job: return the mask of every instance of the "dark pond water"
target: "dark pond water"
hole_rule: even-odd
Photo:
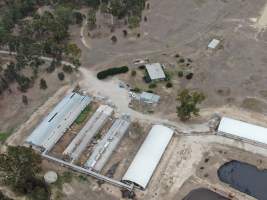
[[[221,181],[222,181],[228,184],[232,187],[240,191],[256,198],[260,200],[267,200],[267,170],[260,170],[256,167],[252,165],[245,163],[237,161],[231,161],[221,166],[218,171],[218,175]]]
[[[190,192],[187,196],[182,199],[184,200],[228,200],[227,198],[223,197],[220,195],[210,190],[203,188],[198,188],[200,189],[196,189]]]

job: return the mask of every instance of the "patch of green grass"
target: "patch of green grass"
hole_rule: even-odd
[[[84,122],[88,115],[91,111],[91,107],[89,104],[80,114],[75,121],[76,124],[80,124]]]
[[[0,142],[5,142],[7,139],[12,133],[12,131],[7,131],[9,132],[0,132]]]

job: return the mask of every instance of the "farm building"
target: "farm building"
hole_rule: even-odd
[[[114,151],[120,142],[123,137],[127,132],[129,128],[130,124],[130,117],[127,115],[125,115],[115,121],[112,126],[107,133],[103,138],[96,146],[92,154],[88,160],[85,164],[85,168],[93,169],[95,171],[101,171],[104,166],[109,159],[111,155]]]
[[[86,148],[88,144],[92,139],[100,130],[107,121],[112,114],[114,110],[110,107],[106,105],[101,105],[96,111],[93,115],[88,121],[82,129],[67,147],[62,154],[66,155],[70,155],[69,156],[72,160],[73,161],[77,160],[81,154]]]
[[[79,115],[91,101],[91,97],[82,95],[77,93],[70,93],[61,100],[60,102],[53,110],[35,129],[30,136],[26,139],[26,143],[30,144],[39,149],[49,151],[58,141],[72,124]]]
[[[152,81],[157,80],[164,80],[166,77],[162,67],[160,63],[155,63],[151,64],[147,64],[145,65],[146,67],[146,69],[150,78]]]
[[[155,104],[159,102],[160,98],[160,96],[155,94],[146,92],[142,92],[140,95],[140,100],[146,103],[153,104]]]
[[[155,170],[159,163],[161,158],[171,139],[173,135],[174,131],[171,129],[162,125],[154,125],[137,153],[130,166],[123,177],[121,181],[128,183],[132,183],[144,190],[147,186]]]
[[[223,117],[220,122],[218,129],[218,134],[224,136],[235,139],[244,141],[250,143],[262,146],[267,146],[267,128],[251,124],[233,119],[225,117]]]
[[[208,48],[211,49],[216,49],[220,43],[220,40],[216,39],[212,39],[212,41],[208,44]]]

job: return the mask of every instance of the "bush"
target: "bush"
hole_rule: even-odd
[[[116,43],[118,39],[117,38],[114,34],[111,38],[111,41],[114,43]]]
[[[178,73],[178,77],[183,77],[184,74],[183,71],[179,71]]]
[[[149,86],[150,89],[152,89],[157,87],[157,84],[155,83],[151,83]]]
[[[132,76],[136,76],[136,74],[137,74],[135,70],[132,70],[131,75]]]
[[[59,72],[61,73],[58,73],[58,79],[61,81],[63,81],[65,77],[65,76],[63,72]]]
[[[192,72],[186,75],[186,79],[191,80],[193,77],[193,73]]]
[[[47,89],[47,84],[45,80],[43,79],[41,79],[40,82],[40,89],[44,89],[43,90]]]
[[[179,63],[184,63],[185,61],[185,59],[184,58],[180,58],[179,61]]]
[[[144,65],[142,65],[138,67],[140,70],[143,70],[147,67]]]
[[[141,91],[141,89],[137,87],[134,88],[129,91],[135,92],[138,93],[142,92]]]
[[[64,65],[63,67],[63,71],[69,74],[71,74],[73,72],[73,68],[69,65]]]
[[[169,82],[166,84],[166,88],[170,88],[174,86],[173,85],[171,82]]]
[[[111,76],[123,73],[127,73],[129,70],[130,69],[126,66],[121,66],[123,67],[116,67],[101,71],[102,72],[98,72],[97,77],[97,78],[101,80],[107,78],[109,76]]]

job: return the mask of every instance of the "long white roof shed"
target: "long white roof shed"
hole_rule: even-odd
[[[237,120],[225,117],[223,117],[220,122],[218,129],[218,134],[222,135],[236,139],[242,139],[249,142],[253,142],[259,144],[267,145],[267,128],[251,124]]]
[[[141,189],[145,189],[149,182],[156,168],[159,163],[161,158],[173,135],[174,131],[171,129],[162,125],[154,125],[145,140],[125,174],[122,179],[123,182],[132,183],[141,188]]]
[[[88,96],[84,96],[77,93],[70,93],[63,98],[59,103],[39,125],[35,129],[32,133],[26,140],[26,142],[32,145],[48,150],[50,150],[52,147],[60,138],[69,127],[74,121],[85,107],[91,102],[92,98]]]

